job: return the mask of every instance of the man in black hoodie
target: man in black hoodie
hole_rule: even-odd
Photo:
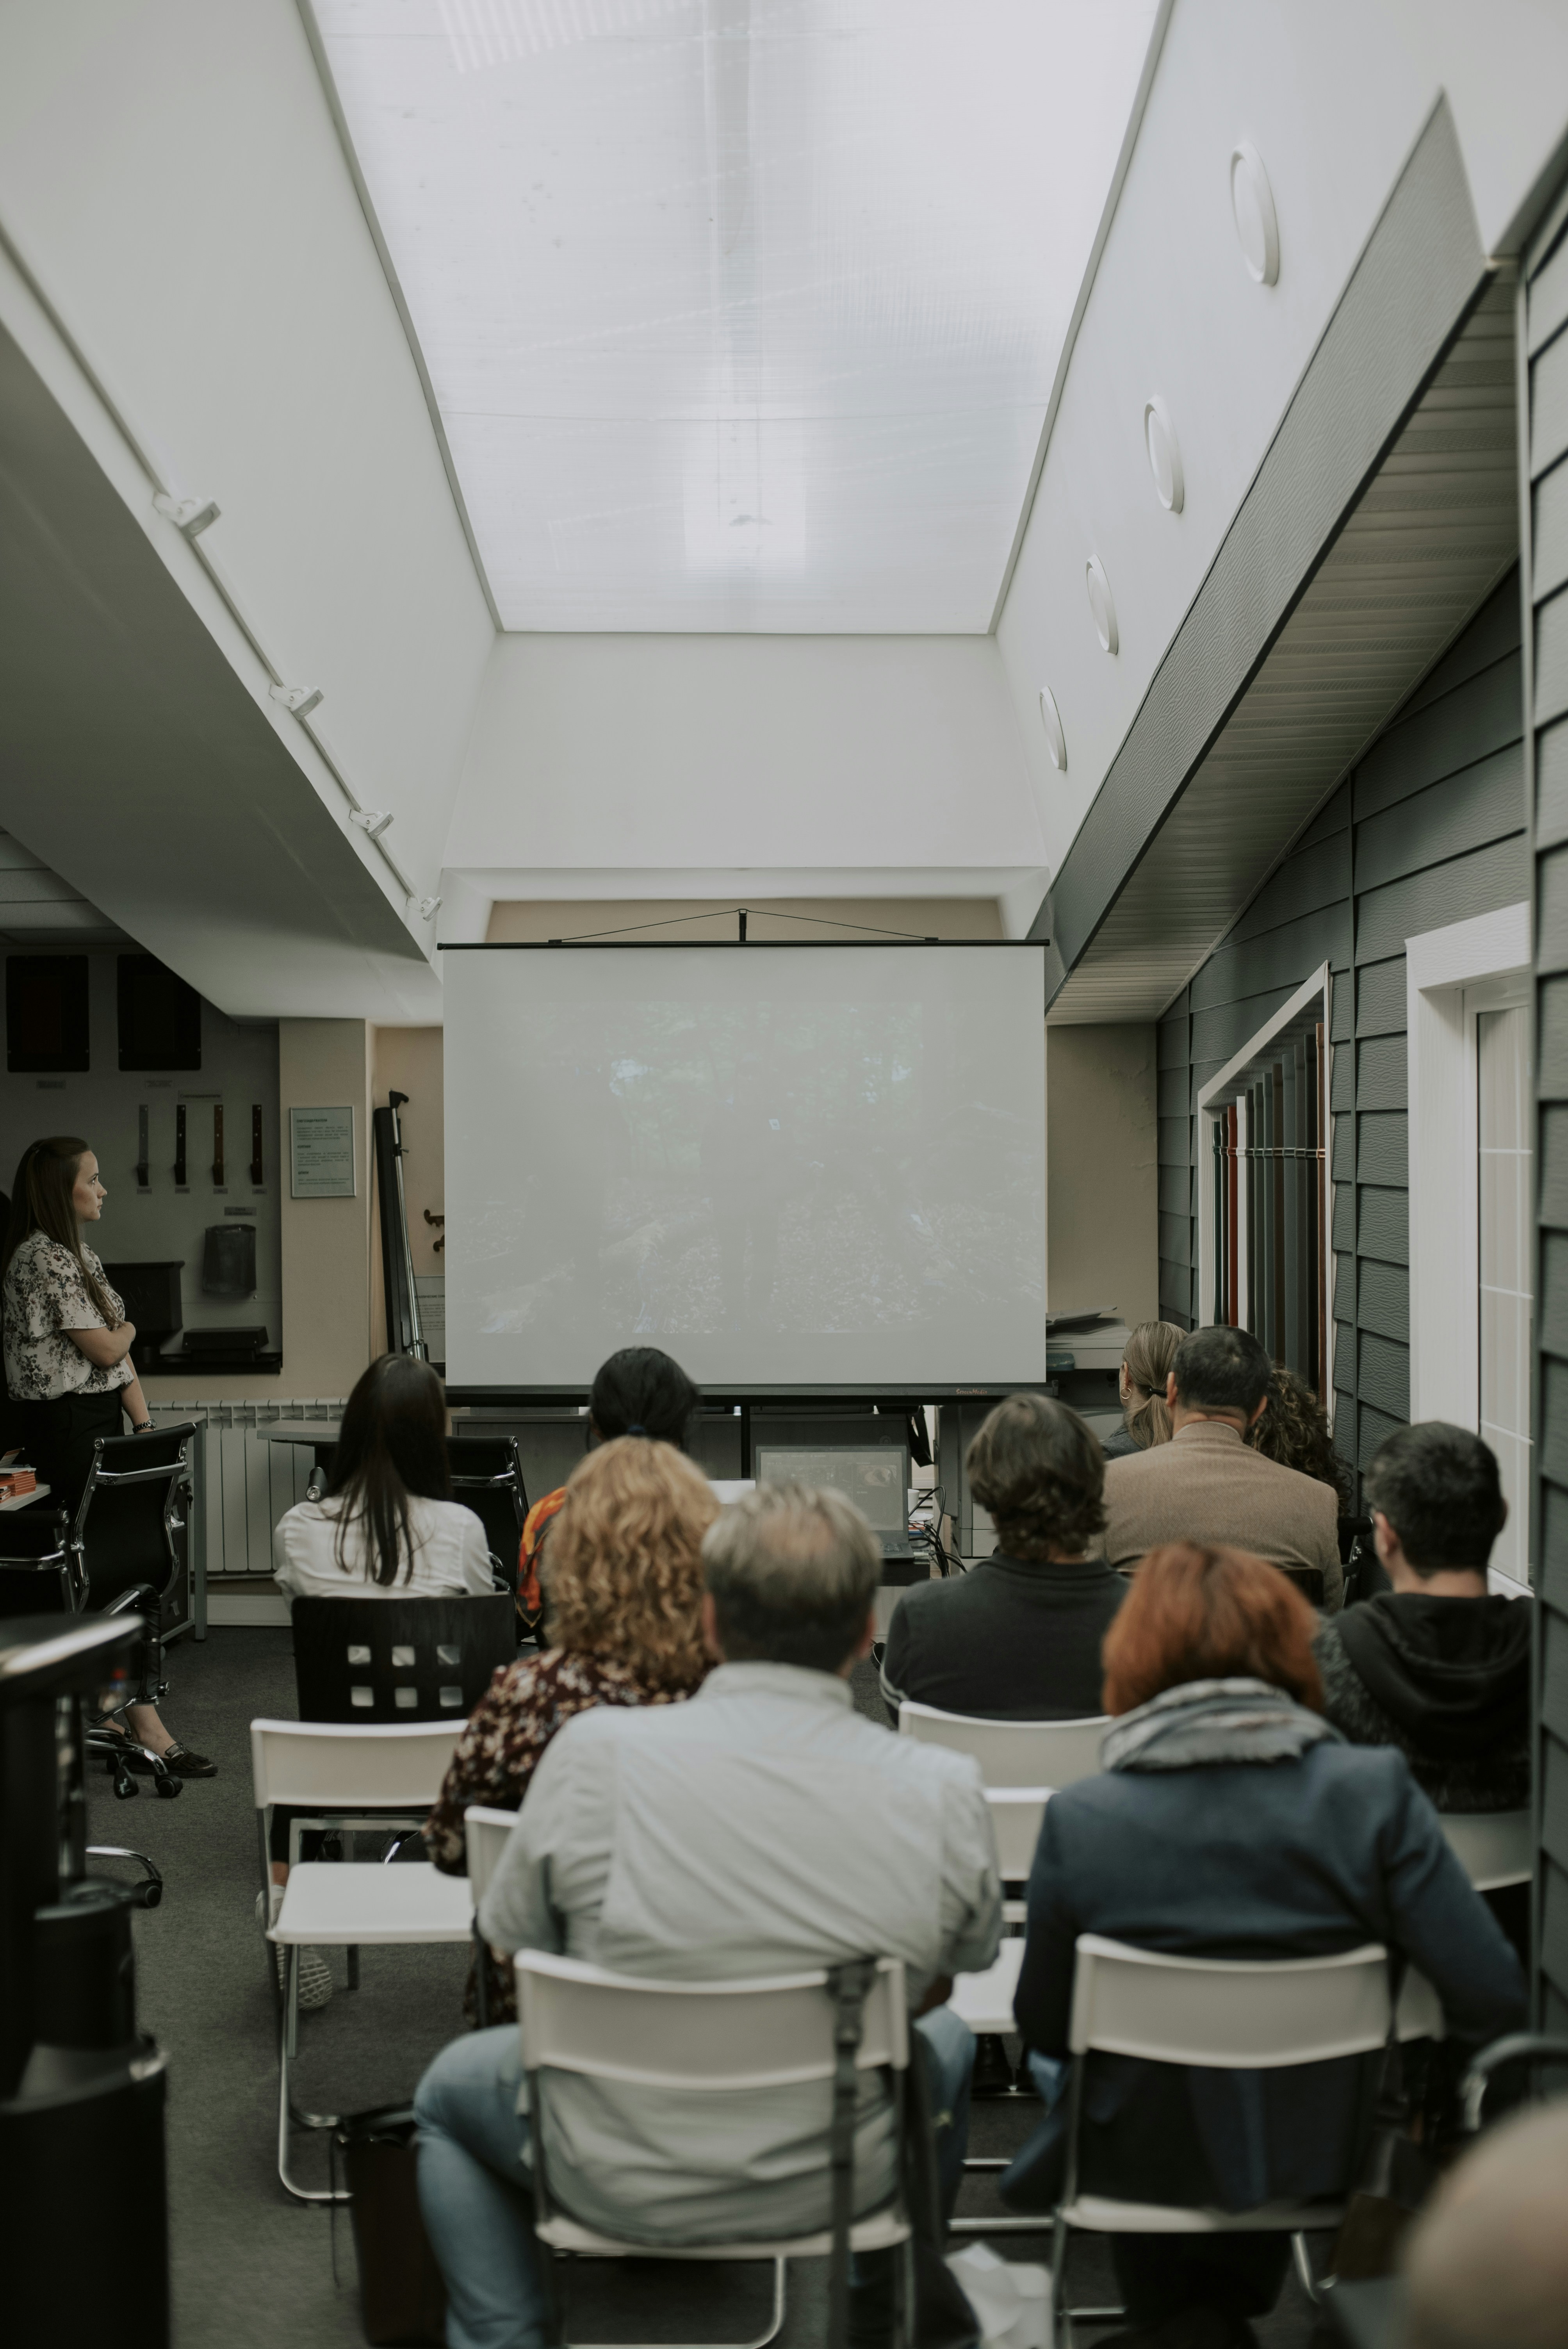
[[[1508,1515],[1493,1453],[1476,1434],[1442,1422],[1400,1427],[1380,1448],[1365,1476],[1364,1492],[1391,1589],[1344,1611],[1318,1633],[1315,1645],[1329,1721],[1352,1743],[1397,1746],[1439,1811],[1475,1813],[1520,1809],[1530,1802],[1529,1698],[1532,1603],[1488,1594],[1486,1563]]]

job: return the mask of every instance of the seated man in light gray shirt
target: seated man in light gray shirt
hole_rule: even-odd
[[[871,1644],[881,1547],[859,1511],[835,1492],[762,1486],[723,1513],[705,1539],[705,1631],[720,1665],[689,1702],[644,1710],[601,1707],[569,1721],[541,1760],[479,1920],[493,1947],[562,1951],[620,1973],[695,1981],[769,1976],[875,1955],[902,1958],[938,2123],[938,2167],[950,2204],[963,2157],[974,2040],[944,2002],[953,1972],[985,1969],[998,1951],[1001,1908],[997,1861],[978,1765],[969,1757],[895,1737],[854,1712],[848,1678]],[[813,2083],[752,2101],[614,2087],[564,2075],[552,2081],[551,2168],[553,2194],[582,2223],[662,2245],[810,2232],[828,2224],[830,2086]],[[419,2192],[428,2231],[448,2283],[448,2349],[534,2349],[546,2339],[528,2189],[529,2126],[516,2028],[509,2025],[463,2037],[437,2058],[418,2090]],[[896,2168],[892,2104],[878,2075],[863,2075],[856,2153],[856,2209],[885,2202]],[[885,2275],[864,2273],[862,2319],[886,2292]]]

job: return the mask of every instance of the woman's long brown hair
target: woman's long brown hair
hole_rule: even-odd
[[[109,1330],[119,1326],[119,1319],[104,1288],[86,1262],[72,1195],[82,1159],[90,1152],[90,1145],[79,1137],[57,1136],[34,1142],[24,1153],[18,1165],[12,1195],[10,1217],[0,1258],[0,1279],[23,1243],[36,1230],[68,1251],[76,1261],[91,1302]]]
[[[326,1496],[339,1502],[334,1556],[341,1571],[351,1572],[346,1547],[352,1529],[362,1529],[367,1578],[390,1588],[402,1569],[405,1581],[412,1581],[414,1543],[410,1503],[413,1497],[449,1501],[451,1494],[445,1394],[439,1377],[428,1364],[407,1356],[385,1354],[371,1364],[356,1382],[346,1405]]]

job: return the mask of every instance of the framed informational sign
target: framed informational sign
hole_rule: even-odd
[[[339,1107],[294,1107],[290,1108],[291,1195],[296,1198],[353,1197],[356,1192],[355,1113],[352,1104]]]

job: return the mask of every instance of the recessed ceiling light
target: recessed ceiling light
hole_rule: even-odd
[[[1236,229],[1248,271],[1256,282],[1271,286],[1277,282],[1279,271],[1279,236],[1277,218],[1269,181],[1260,156],[1249,141],[1241,141],[1233,151],[1231,163],[1231,194]]]
[[[1055,699],[1049,688],[1043,686],[1039,691],[1039,708],[1046,736],[1047,753],[1054,767],[1060,772],[1067,771],[1068,761],[1063,727]]]
[[[1086,586],[1094,624],[1103,649],[1113,656],[1119,652],[1119,632],[1115,606],[1104,568],[1098,557],[1091,557],[1086,564]]]
[[[1155,396],[1145,404],[1144,421],[1147,451],[1160,502],[1169,511],[1180,514],[1184,505],[1184,480],[1178,441],[1163,400]]]

